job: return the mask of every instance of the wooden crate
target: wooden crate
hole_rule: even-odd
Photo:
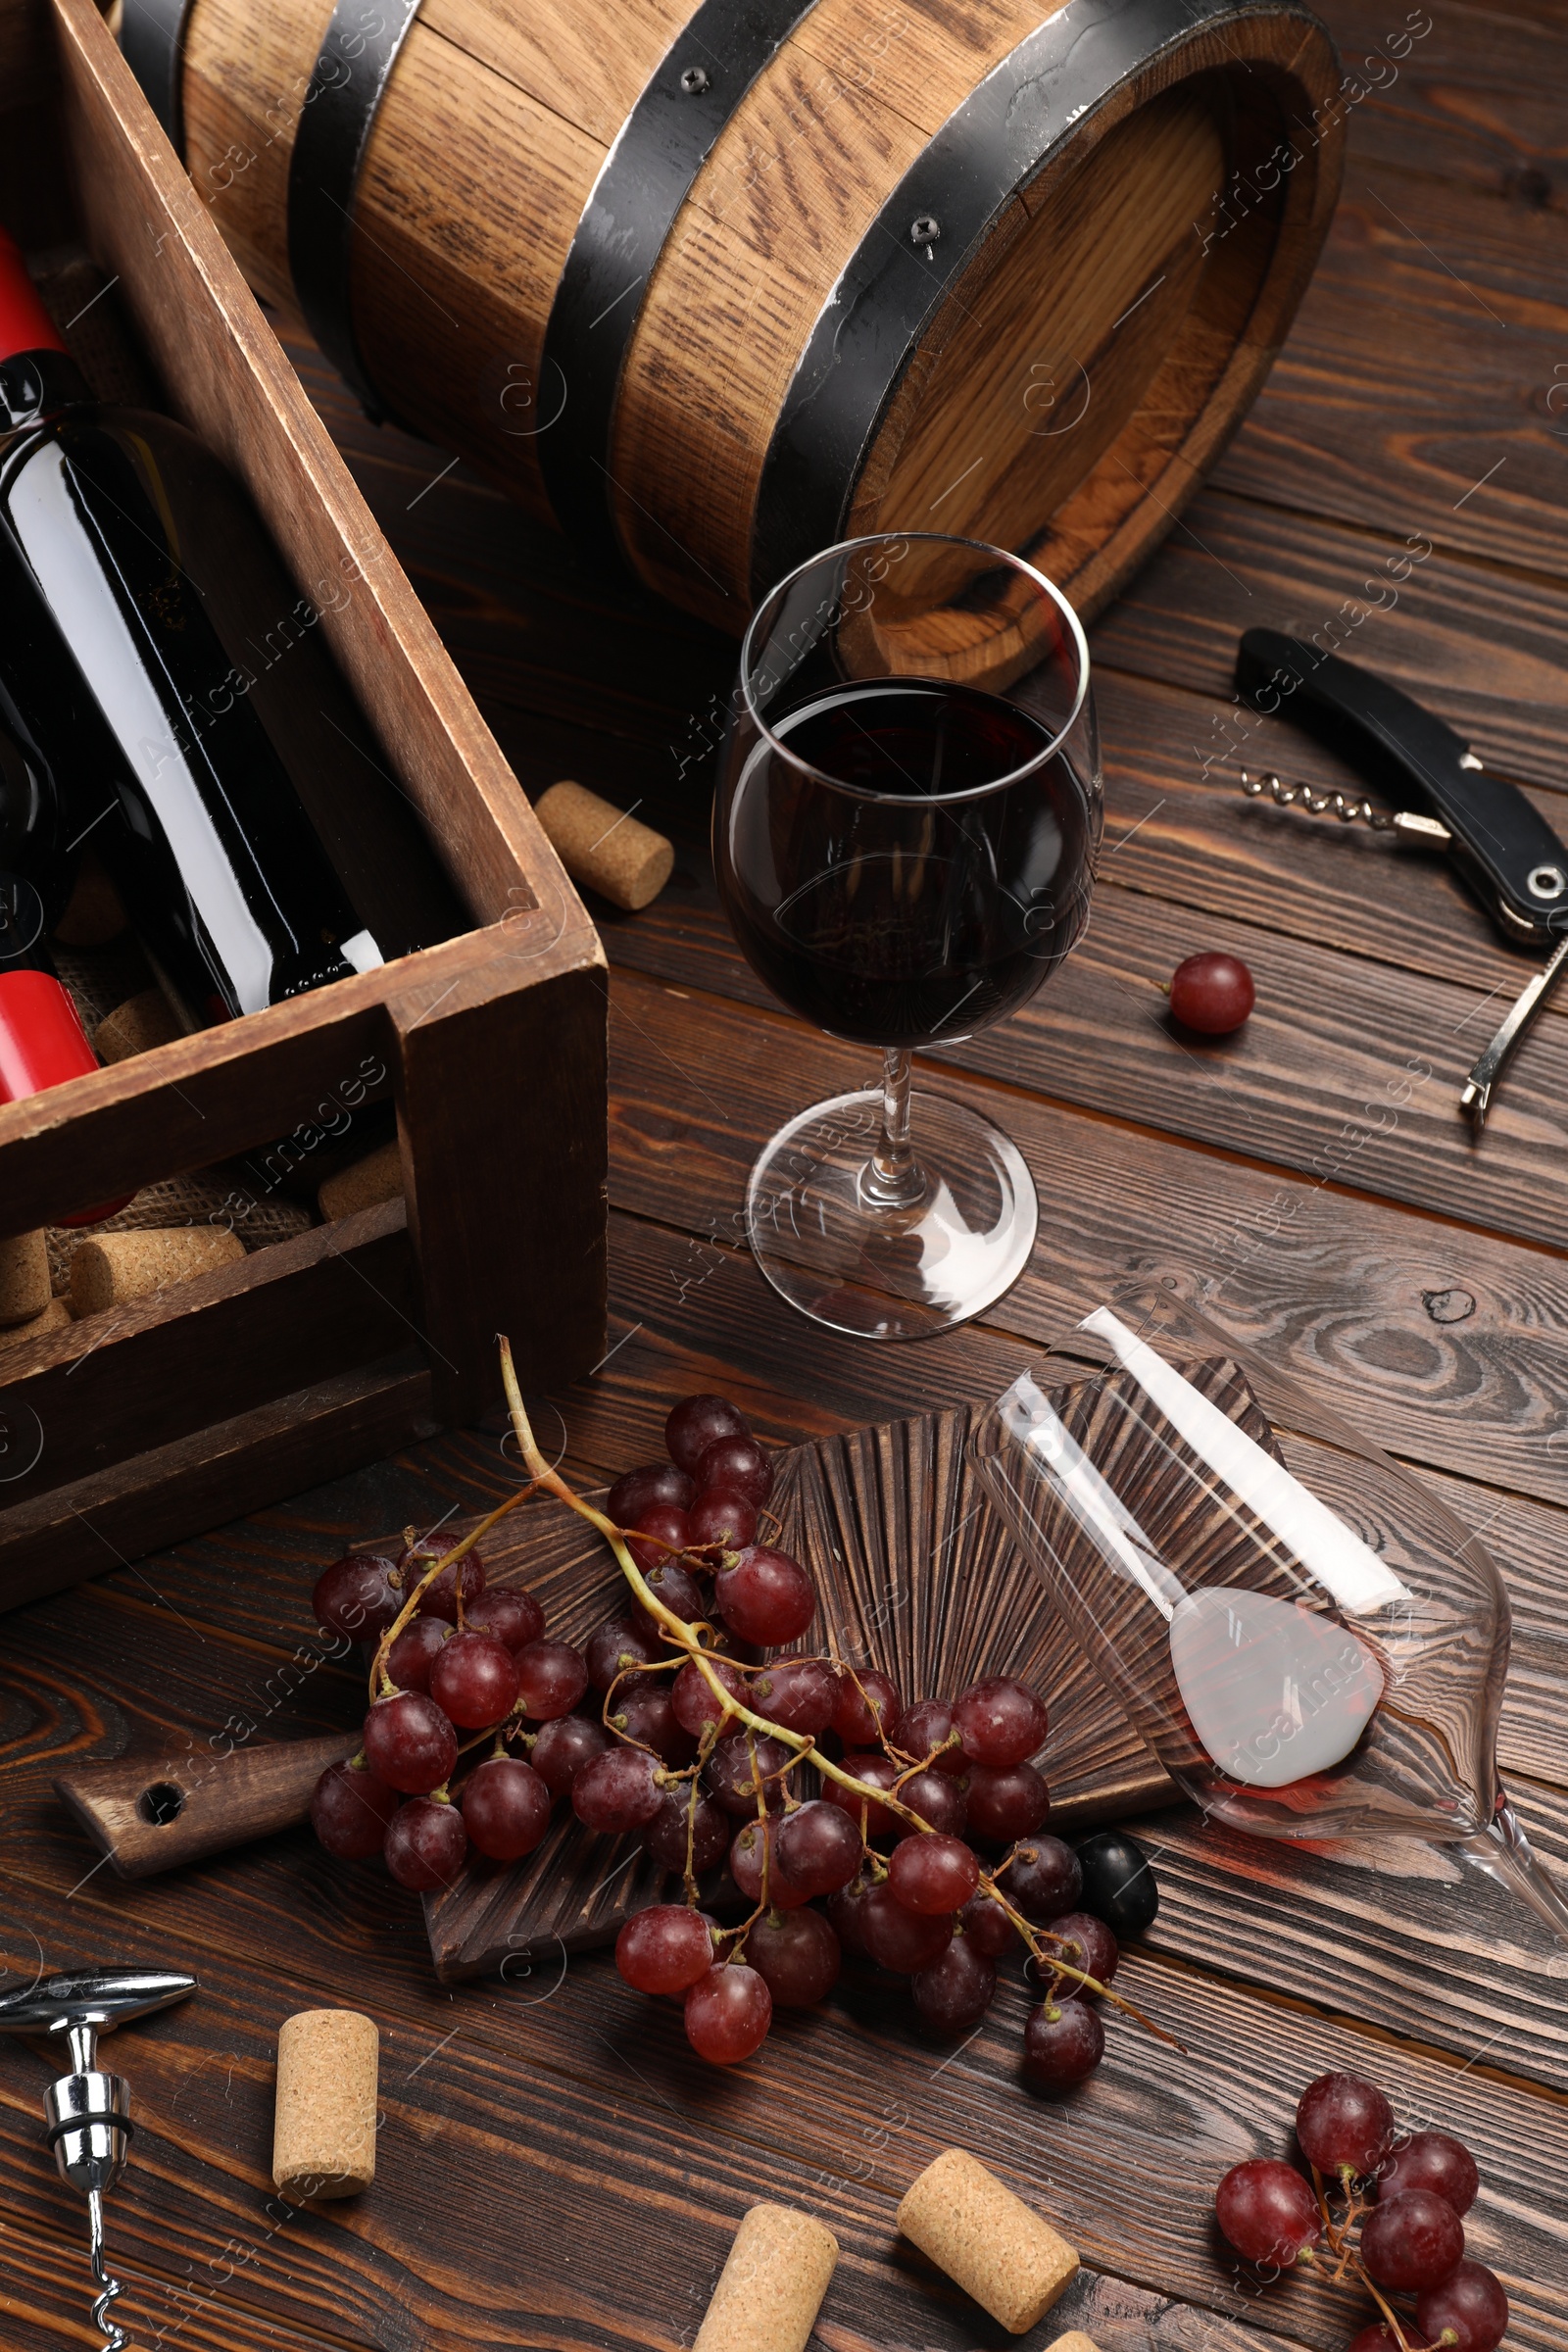
[[[0,0],[0,206],[25,244],[71,225],[112,280],[175,413],[241,477],[302,592],[342,578],[352,590],[320,622],[334,655],[475,926],[444,944],[227,1025],[182,1039],[0,1110],[0,1233],[20,1232],[288,1133],[348,1085],[396,1099],[405,1199],[319,1226],[136,1304],[0,1350],[0,1607],[12,1606],[373,1457],[435,1424],[476,1418],[497,1393],[494,1333],[510,1330],[526,1385],[556,1384],[592,1366],[605,1346],[607,997],[600,941],[518,787],[89,0]]]

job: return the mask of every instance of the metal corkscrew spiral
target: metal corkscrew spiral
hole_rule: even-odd
[[[128,2086],[122,2078],[96,2067],[97,2035],[175,2002],[195,1989],[194,1978],[173,1972],[122,1969],[62,1973],[0,1999],[0,2031],[67,2036],[73,2071],[57,2078],[45,2094],[44,2113],[60,2175],[84,2194],[88,2208],[90,2265],[98,2292],[91,2306],[92,2321],[103,2332],[102,2352],[126,2352],[131,2340],[113,2314],[113,2305],[124,2290],[104,2262],[103,2198],[124,2171],[132,2132]]]

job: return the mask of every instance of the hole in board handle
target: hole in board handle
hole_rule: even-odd
[[[182,1811],[185,1800],[184,1792],[172,1783],[162,1782],[151,1785],[142,1790],[137,1800],[136,1810],[140,1819],[151,1826],[166,1826],[175,1820]]]

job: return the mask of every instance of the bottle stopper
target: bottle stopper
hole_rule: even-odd
[[[639,911],[662,890],[673,868],[674,849],[667,839],[573,781],[560,781],[549,788],[535,805],[535,814],[569,874],[626,911]]]
[[[1047,2352],[1100,2352],[1100,2348],[1087,2333],[1079,2329],[1072,2329],[1057,2338],[1047,2348]]]
[[[149,988],[122,1003],[94,1027],[92,1043],[102,1061],[111,1065],[172,1041],[183,1033],[162,990]]]
[[[323,1182],[318,1190],[318,1205],[324,1220],[331,1221],[399,1197],[404,1188],[401,1152],[397,1138],[392,1138]]]
[[[72,1311],[77,1317],[122,1304],[242,1259],[246,1252],[235,1235],[217,1226],[198,1226],[104,1234],[77,1244],[71,1256],[70,1300]]]
[[[1022,2333],[1033,2328],[1067,2288],[1079,2269],[1079,2254],[1037,2214],[966,2151],[950,2149],[937,2158],[914,2181],[899,2205],[899,2230],[1010,2332]]]
[[[694,2344],[693,2352],[804,2352],[840,2254],[837,2239],[821,2222],[796,2209],[765,2203],[754,2206],[744,2215]]]
[[[341,2198],[359,2193],[374,2181],[380,2035],[372,2019],[349,2010],[311,2010],[289,2016],[279,2031],[272,2175],[278,2192],[291,2202]]]
[[[0,1349],[44,1336],[54,1331],[69,1327],[74,1319],[64,1298],[51,1298],[44,1309],[37,1315],[24,1323],[9,1327],[0,1327]]]
[[[46,1237],[41,1229],[0,1239],[0,1329],[31,1323],[44,1314],[51,1301],[51,1283]]]

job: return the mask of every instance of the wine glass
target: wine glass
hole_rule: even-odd
[[[1409,1838],[1451,1846],[1528,1902],[1568,1953],[1568,1905],[1536,1858],[1496,1778],[1495,1735],[1508,1659],[1511,1611],[1491,1556],[1448,1508],[1357,1430],[1160,1284],[1133,1287],[1086,1317],[1068,1343],[1015,1381],[980,1425],[972,1446],[985,1484],[1095,1666],[1172,1778],[1209,1813],[1246,1832],[1298,1839]]]
[[[1102,780],[1084,632],[1061,593],[1020,558],[974,542],[913,531],[851,540],[802,564],[761,602],[744,641],[714,809],[714,860],[722,902],[745,956],[777,997],[830,1033],[883,1050],[881,1082],[805,1109],[774,1136],[751,1171],[747,1230],[763,1274],[792,1304],[833,1329],[875,1339],[918,1339],[964,1321],[997,1299],[1026,1264],[1038,1223],[1034,1186],[1016,1146],[989,1120],[945,1096],[910,1093],[910,1052],[926,1044],[956,1044],[1023,1004],[1070,951],[1086,924],[1102,823]]]

